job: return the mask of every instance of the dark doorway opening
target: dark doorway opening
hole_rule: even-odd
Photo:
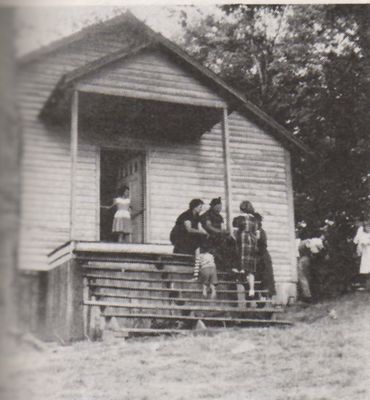
[[[144,243],[144,227],[145,201],[144,197],[145,179],[145,153],[139,151],[102,149],[100,163],[100,204],[105,206],[112,205],[113,201],[117,194],[117,189],[122,186],[127,185],[130,189],[131,211],[132,230],[131,242],[136,243]],[[115,207],[108,209],[100,208],[100,240],[110,242],[117,241],[117,237],[112,232],[112,225],[114,216],[116,209]]]

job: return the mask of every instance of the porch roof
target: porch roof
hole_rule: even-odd
[[[307,155],[314,156],[310,149],[285,128],[238,92],[227,84],[214,73],[197,62],[178,46],[150,28],[138,19],[132,13],[128,12],[121,16],[82,31],[78,34],[72,35],[69,40],[73,42],[81,39],[95,28],[96,31],[105,27],[124,23],[132,26],[133,31],[140,36],[141,40],[133,40],[123,44],[121,49],[86,64],[67,73],[62,76],[47,100],[40,114],[43,117],[57,111],[65,101],[70,99],[72,91],[77,83],[88,75],[101,69],[110,64],[132,56],[145,49],[156,48],[168,54],[188,69],[191,73],[210,87],[227,102],[229,111],[238,110],[246,115],[273,135],[285,146],[291,149],[298,149]],[[69,43],[68,38],[43,51],[28,55],[23,61],[23,65],[50,52],[68,45]]]

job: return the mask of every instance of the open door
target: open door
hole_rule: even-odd
[[[122,183],[128,186],[130,190],[132,225],[133,230],[131,240],[134,243],[144,243],[144,170],[144,157],[142,153],[138,155],[134,155],[123,162],[122,169]]]
[[[132,223],[133,231],[131,237],[131,242],[136,243],[144,243],[144,219],[145,211],[144,207],[145,201],[144,197],[145,171],[145,153],[126,150],[118,151],[101,149],[100,199],[101,205],[110,205],[116,195],[116,191],[120,186],[127,185],[130,189],[130,194],[132,214]],[[100,241],[116,241],[117,239],[112,233],[112,225],[115,209],[107,210],[101,208],[100,215]]]

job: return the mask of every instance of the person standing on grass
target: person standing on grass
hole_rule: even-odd
[[[174,247],[174,253],[194,255],[196,249],[198,248],[203,237],[208,235],[207,233],[199,229],[200,215],[204,202],[200,199],[194,199],[190,201],[188,210],[179,215],[174,226],[171,231],[170,236],[170,240]]]
[[[247,273],[247,279],[249,286],[249,296],[252,297],[255,295],[254,285],[257,266],[258,255],[257,240],[257,221],[255,217],[255,212],[252,204],[248,201],[243,201],[240,205],[240,209],[242,214],[234,218],[233,222],[233,226],[235,228],[235,235],[239,258],[239,274],[243,275]]]
[[[311,267],[313,260],[315,260],[324,249],[324,244],[322,238],[317,237],[301,240],[297,238],[296,242],[298,254],[297,262],[298,282],[298,286],[300,297],[303,301],[310,302],[312,301],[312,292],[311,288],[312,274]]]
[[[199,280],[202,285],[202,294],[205,299],[208,295],[208,292],[210,289],[211,293],[210,299],[216,299],[216,287],[218,282],[217,275],[217,271],[215,261],[213,254],[213,250],[211,241],[207,238],[204,238],[201,242],[200,247],[196,250],[195,254],[194,275],[194,279]]]
[[[370,291],[370,217],[359,227],[353,242],[357,245],[357,254],[361,257],[359,274],[363,279],[360,280],[367,282],[365,284]]]

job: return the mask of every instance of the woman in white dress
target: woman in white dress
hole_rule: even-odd
[[[118,189],[117,193],[117,197],[113,198],[113,205],[103,207],[108,209],[114,206],[116,207],[116,211],[113,220],[112,228],[112,232],[118,236],[118,242],[122,243],[126,242],[126,243],[130,242],[132,230],[131,216],[130,195],[128,186],[124,186]]]
[[[363,276],[369,281],[370,275],[370,219],[366,220],[358,229],[357,233],[354,239],[354,242],[357,246],[357,254],[361,257],[360,268],[359,274]]]

